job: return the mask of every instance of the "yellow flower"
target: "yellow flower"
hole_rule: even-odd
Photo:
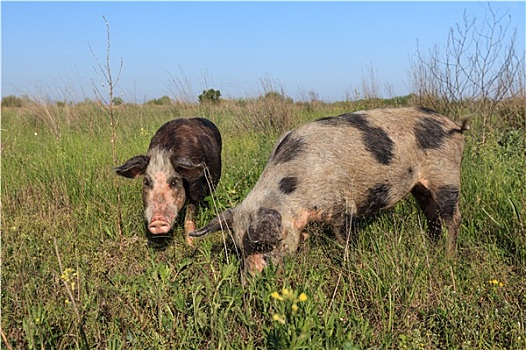
[[[278,322],[282,324],[285,324],[285,320],[284,316],[278,314],[274,314],[273,316],[273,320]]]
[[[291,307],[293,313],[296,313],[298,311],[298,307],[296,303],[293,303]]]
[[[271,294],[271,298],[272,297],[275,299],[282,301],[284,300],[278,292],[274,292]]]
[[[70,268],[66,268],[60,277],[65,283],[69,285],[72,290],[74,290],[76,285],[74,278],[76,278],[77,274],[77,273],[74,269]]]
[[[494,280],[490,280],[489,283],[500,287],[503,287],[503,283],[498,281],[497,279],[492,279]]]
[[[61,279],[67,282],[68,282],[72,279],[71,278],[76,276],[76,273],[74,269],[70,268],[66,268],[63,272],[62,276],[61,274]]]
[[[301,293],[298,298],[297,301],[302,302],[307,300],[308,298],[306,294],[305,293]]]

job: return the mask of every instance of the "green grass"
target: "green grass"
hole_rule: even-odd
[[[181,233],[165,251],[153,252],[146,247],[139,181],[116,179],[112,169],[111,134],[107,114],[96,105],[52,109],[47,120],[39,110],[15,108],[2,110],[2,296],[2,332],[11,348],[19,349],[177,349],[259,349],[263,348],[346,349],[390,348],[397,349],[526,349],[526,135],[524,130],[495,128],[483,144],[480,140],[476,116],[467,137],[463,163],[461,208],[463,219],[457,260],[448,259],[442,245],[429,242],[423,217],[410,198],[368,223],[359,223],[360,233],[347,248],[338,245],[334,236],[323,226],[309,227],[310,238],[295,256],[287,258],[283,266],[271,267],[242,286],[239,271],[240,262],[231,239],[220,234],[199,241],[195,250],[185,246]],[[350,105],[290,105],[256,106],[239,103],[225,106],[155,107],[127,106],[116,110],[117,130],[116,150],[120,162],[145,151],[152,135],[163,122],[175,117],[203,116],[212,119],[221,129],[224,141],[222,179],[209,208],[200,210],[199,223],[204,224],[219,211],[236,204],[247,195],[262,171],[275,141],[284,129],[324,115],[334,115],[361,107]],[[272,292],[282,292],[284,287],[307,295],[307,301],[297,302],[298,310],[292,313],[292,301],[272,299]],[[122,237],[117,228],[117,212],[122,211]],[[273,315],[285,315],[285,324],[273,320]],[[287,119],[282,125],[276,115],[280,110]],[[271,114],[273,124],[263,124],[267,112]],[[123,203],[118,207],[116,182]]]

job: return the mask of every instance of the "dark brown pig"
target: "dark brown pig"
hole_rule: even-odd
[[[279,262],[283,256],[296,252],[303,234],[303,229],[310,222],[315,221],[329,223],[341,240],[346,240],[349,219],[355,216],[364,216],[392,206],[409,193],[413,195],[427,218],[431,235],[437,238],[441,233],[441,221],[445,222],[448,230],[447,241],[450,252],[454,252],[461,219],[459,208],[461,162],[464,142],[463,131],[467,129],[466,121],[461,126],[432,110],[421,108],[400,108],[396,109],[377,109],[324,118],[311,122],[285,134],[276,145],[264,170],[254,188],[239,205],[222,213],[202,229],[189,234],[193,237],[199,237],[228,226],[233,230],[236,243],[243,253],[245,269],[252,272],[261,271],[270,261]]]
[[[191,119],[178,119],[167,122],[156,132],[151,141],[146,155],[140,155],[133,157],[115,169],[117,174],[129,178],[135,178],[144,174],[142,197],[144,206],[144,214],[147,226],[147,235],[151,245],[165,245],[167,240],[171,240],[174,225],[180,211],[186,203],[186,213],[184,223],[184,229],[188,244],[193,240],[187,234],[195,229],[195,217],[198,207],[206,196],[209,195],[220,179],[221,171],[221,158],[222,142],[220,133],[216,126],[209,120],[201,118]]]

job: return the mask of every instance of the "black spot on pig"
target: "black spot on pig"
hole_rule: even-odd
[[[325,125],[339,127],[347,125],[348,126],[352,126],[357,128],[361,130],[365,127],[367,127],[368,123],[366,119],[364,114],[356,113],[349,113],[337,116],[325,117],[318,119],[317,122]]]
[[[421,112],[421,113],[433,115],[437,115],[439,114],[435,111],[429,108],[423,107],[417,107],[417,110]]]
[[[446,217],[452,217],[455,213],[457,204],[459,203],[460,189],[455,186],[444,186],[440,187],[436,193],[436,200],[441,216]]]
[[[367,190],[367,197],[365,201],[361,203],[357,206],[358,215],[366,215],[374,213],[384,208],[388,207],[390,200],[390,192],[391,186],[387,183],[379,183]]]
[[[342,120],[354,127],[358,129],[363,131],[370,127],[366,115],[358,113],[353,113],[349,114],[344,114],[339,116]]]
[[[318,122],[332,126],[336,126],[349,125],[361,131],[362,139],[366,150],[372,153],[375,159],[380,163],[386,165],[390,164],[393,158],[393,149],[394,143],[387,133],[381,127],[374,127],[370,125],[365,114],[355,113],[350,114],[345,114],[335,117],[324,118],[318,119]]]
[[[244,253],[248,256],[257,253],[264,253],[272,251],[279,243],[281,239],[282,227],[282,219],[281,215],[277,210],[265,208],[260,208],[258,212],[256,220],[252,222],[243,238]]]
[[[414,127],[414,131],[418,147],[423,150],[428,149],[438,149],[444,144],[447,133],[442,122],[432,118],[424,118],[417,123]]]
[[[298,185],[298,179],[295,177],[286,177],[279,181],[279,187],[280,191],[284,194],[290,194],[296,190]]]
[[[387,165],[391,163],[393,156],[393,142],[384,130],[380,128],[376,128],[372,127],[374,128],[370,128],[362,134],[362,139],[365,145],[366,150],[372,153],[377,161],[382,164]]]
[[[299,156],[303,150],[305,145],[305,141],[303,139],[294,137],[292,133],[288,133],[285,137],[277,147],[274,153],[274,161],[276,164],[289,162]]]

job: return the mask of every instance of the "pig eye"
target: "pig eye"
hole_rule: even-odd
[[[143,185],[146,187],[151,188],[151,181],[148,177],[144,177],[143,181]]]
[[[170,180],[169,186],[172,188],[178,185],[179,183],[179,179],[175,178],[174,178]]]

